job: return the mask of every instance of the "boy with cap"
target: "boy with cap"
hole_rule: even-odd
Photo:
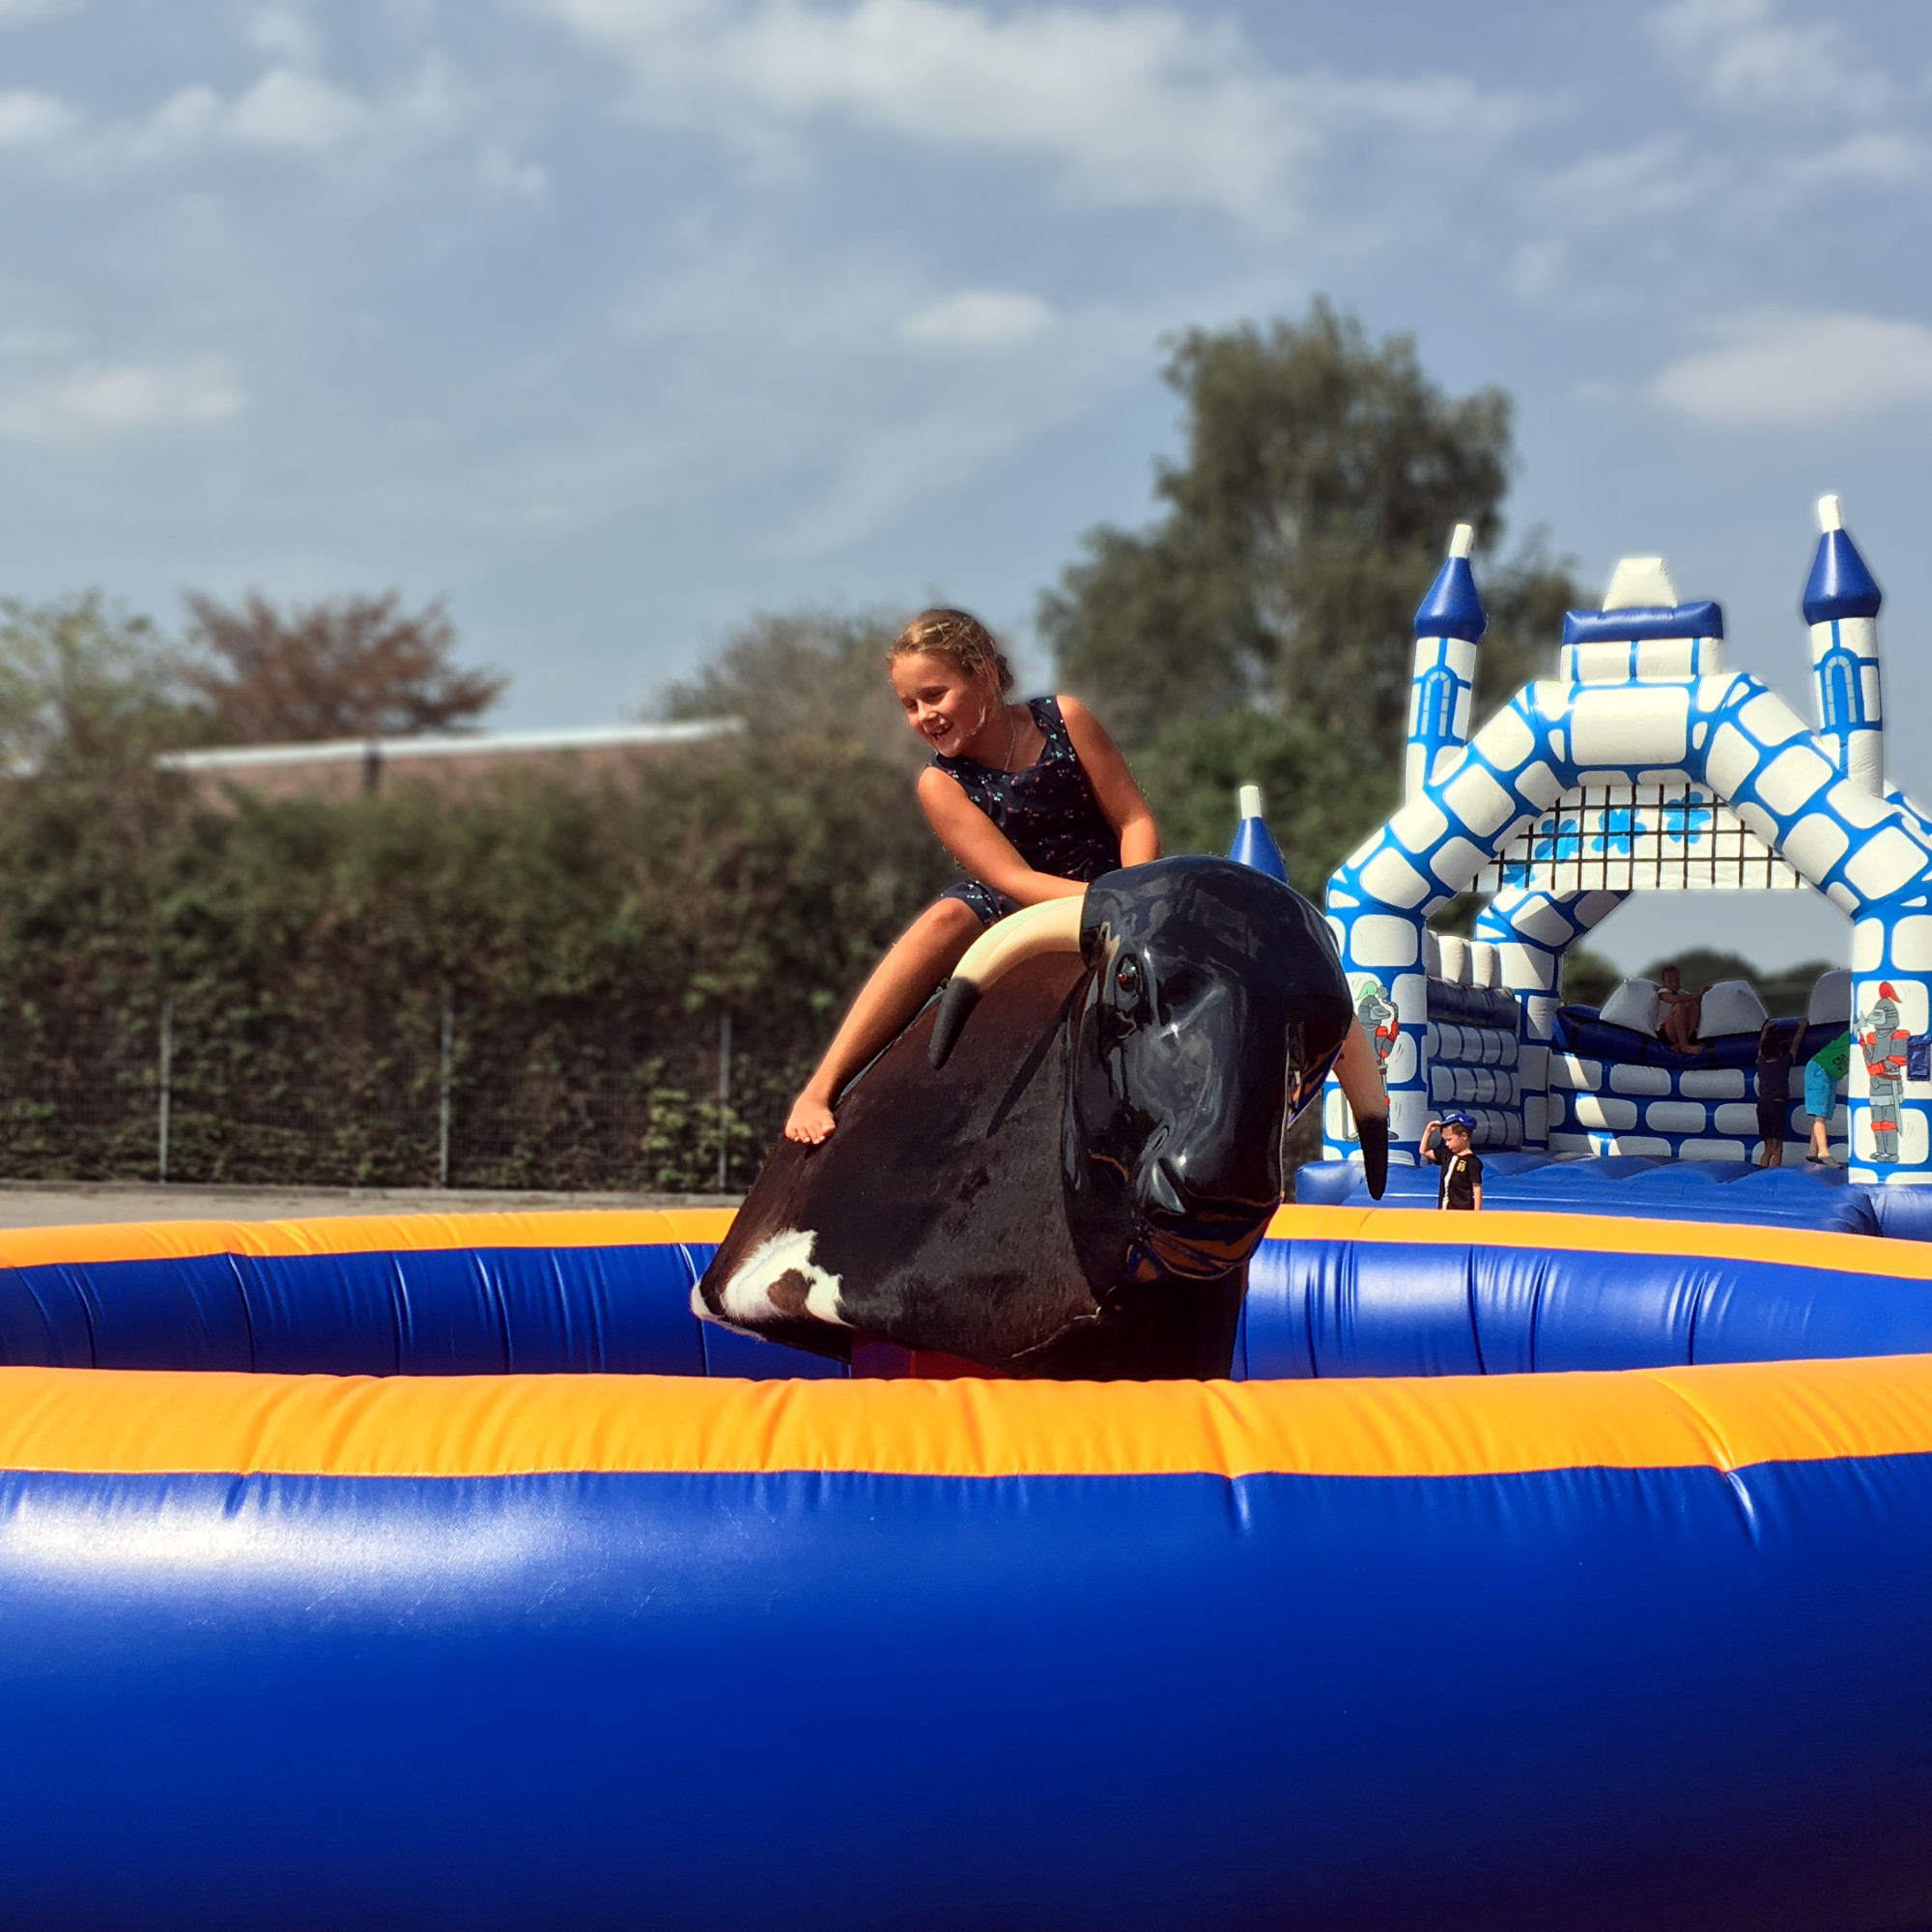
[[[1438,1208],[1464,1211],[1481,1210],[1483,1163],[1469,1149],[1474,1118],[1466,1112],[1450,1112],[1438,1121],[1428,1122],[1419,1149],[1420,1161],[1439,1165]]]

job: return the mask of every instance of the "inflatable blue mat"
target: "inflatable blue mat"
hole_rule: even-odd
[[[1668,1160],[1644,1156],[1556,1156],[1531,1151],[1483,1151],[1485,1207],[1657,1219],[1705,1220],[1884,1236],[1894,1239],[1932,1240],[1932,1188],[1867,1186],[1849,1182],[1843,1170],[1796,1164],[1771,1169],[1732,1160]],[[1302,1206],[1371,1205],[1357,1162],[1325,1160],[1303,1165],[1295,1174],[1295,1201]],[[1390,1170],[1383,1208],[1435,1209],[1437,1192],[1436,1169],[1398,1165]]]
[[[276,1224],[182,1223],[0,1233],[0,1363],[16,1366],[366,1376],[619,1374],[754,1379],[844,1378],[844,1365],[736,1334],[693,1316],[691,1292],[730,1219],[727,1209],[670,1213],[588,1212],[350,1219]],[[1256,1256],[1233,1366],[1236,1379],[1540,1372],[1932,1351],[1932,1247],[1826,1230],[1498,1209],[1466,1216],[1299,1207],[1280,1210]]]

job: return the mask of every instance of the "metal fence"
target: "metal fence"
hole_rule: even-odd
[[[462,1011],[447,1004],[384,1039],[314,1037],[287,1026],[239,1053],[227,1029],[216,1052],[174,1000],[162,1000],[147,1024],[67,1028],[0,1015],[0,1179],[694,1192],[741,1190],[753,1178],[810,1065],[793,1044],[764,1040],[724,1013],[697,1016],[671,1035],[639,1040],[541,1028],[519,1035],[487,1020],[467,1031]]]

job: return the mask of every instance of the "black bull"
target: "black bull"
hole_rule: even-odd
[[[854,1330],[1021,1376],[1095,1378],[1227,1375],[1251,1255],[1281,1195],[1283,1135],[1349,1041],[1342,1074],[1358,1110],[1375,1192],[1385,1161],[1385,1103],[1360,1039],[1333,943],[1320,913],[1286,886],[1229,861],[1171,859],[1102,877],[1084,895],[1002,923],[967,954],[941,1003],[928,1007],[840,1098],[836,1133],[816,1150],[781,1142],[693,1296],[698,1315],[832,1357],[849,1360]],[[1006,963],[976,969],[976,957],[1003,946]]]

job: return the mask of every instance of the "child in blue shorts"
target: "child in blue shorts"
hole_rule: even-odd
[[[1804,1105],[1810,1120],[1810,1147],[1805,1164],[1827,1164],[1831,1158],[1829,1125],[1836,1105],[1837,1085],[1848,1070],[1853,1037],[1848,1030],[1834,1037],[1810,1057],[1804,1068]]]

